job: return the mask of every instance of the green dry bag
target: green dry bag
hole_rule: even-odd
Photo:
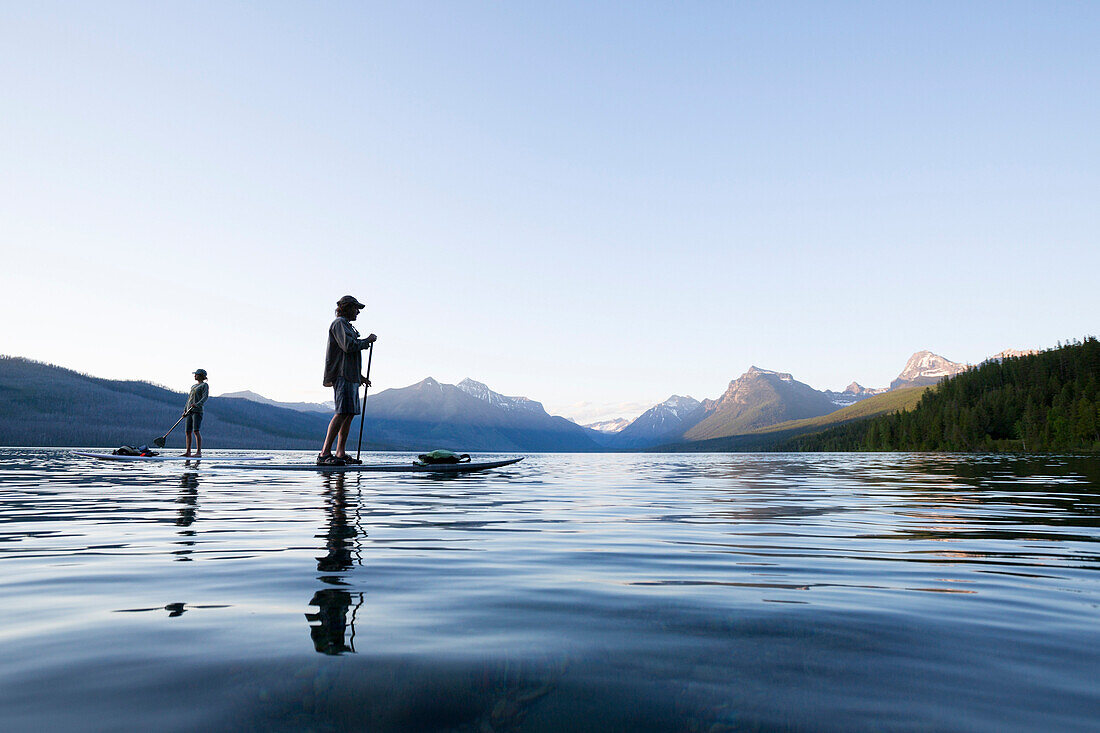
[[[469,454],[457,454],[448,450],[434,450],[427,453],[418,455],[418,459],[417,463],[421,465],[442,464],[453,464],[465,462],[469,462],[471,458]]]

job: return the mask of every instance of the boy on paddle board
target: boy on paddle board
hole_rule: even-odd
[[[352,296],[346,295],[337,300],[336,317],[329,327],[323,384],[334,388],[335,413],[328,427],[322,451],[317,458],[317,465],[343,465],[362,462],[346,455],[346,444],[353,418],[360,412],[359,384],[371,385],[362,375],[362,352],[378,338],[372,333],[365,340],[351,324],[365,306]],[[332,446],[336,440],[336,452],[332,454]]]
[[[185,426],[186,442],[185,457],[192,457],[191,447],[193,433],[196,443],[196,450],[193,457],[201,457],[202,441],[200,430],[203,417],[203,406],[209,396],[209,386],[206,382],[207,376],[206,370],[199,368],[193,374],[194,378],[197,383],[191,387],[184,411],[186,418]]]

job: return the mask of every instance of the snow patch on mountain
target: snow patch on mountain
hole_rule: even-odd
[[[600,421],[587,424],[582,427],[584,427],[601,433],[616,434],[620,432],[632,422],[624,418],[615,418],[615,419]]]
[[[911,356],[898,378],[907,381],[922,377],[931,378],[941,378],[957,374],[967,369],[966,365],[952,362],[943,357],[928,351],[920,351]]]
[[[508,410],[526,410],[540,412],[544,411],[542,404],[524,397],[505,396],[490,389],[484,384],[466,377],[455,386],[472,397],[486,402],[493,406]]]
[[[662,414],[678,418],[682,418],[699,407],[700,402],[689,396],[672,395],[668,399],[652,408]]]
[[[987,358],[985,362],[1001,362],[1006,358],[1017,358],[1031,355],[1039,353],[1039,350],[1035,349],[1022,350],[1012,349],[1006,349],[999,353]]]
[[[891,382],[890,389],[896,389],[908,386],[934,384],[946,377],[950,377],[969,369],[969,365],[952,362],[947,359],[932,352],[926,350],[915,353],[910,357],[902,371],[895,380]]]
[[[755,366],[751,366],[739,379],[743,379],[747,377],[759,375],[772,375],[777,377],[782,381],[790,382],[794,381],[791,373],[782,373],[771,370],[763,369]]]

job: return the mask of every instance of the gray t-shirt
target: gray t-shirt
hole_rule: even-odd
[[[369,341],[359,338],[360,334],[345,317],[337,317],[331,324],[329,329],[324,372],[323,385],[327,387],[334,385],[338,376],[358,384],[361,378],[362,360],[361,351],[369,346]]]
[[[202,412],[204,403],[206,402],[209,396],[209,386],[205,381],[198,383],[191,387],[185,408],[185,412],[189,410],[196,412]]]

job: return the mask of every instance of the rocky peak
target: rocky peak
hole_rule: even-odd
[[[523,409],[542,412],[544,409],[541,403],[529,399],[525,397],[511,397],[503,395],[492,390],[485,384],[469,378],[465,378],[456,385],[458,389],[475,398],[484,401],[493,406],[505,409]]]
[[[671,412],[677,415],[682,415],[698,408],[701,403],[690,396],[685,396],[673,395],[660,404],[656,405],[654,409],[659,409]]]
[[[967,365],[953,362],[930,351],[924,350],[915,353],[910,357],[901,373],[890,385],[890,389],[896,389],[907,386],[934,384],[943,378],[953,376],[969,368]]]
[[[761,382],[783,382],[797,384],[790,373],[782,373],[751,366],[745,373],[730,382],[726,391],[717,401],[705,400],[703,404],[708,409],[715,404],[730,401],[743,401],[746,397],[757,389]]]
[[[487,399],[491,391],[485,384],[474,380],[470,378],[465,378],[456,385],[456,386],[466,393],[479,399]]]
[[[789,373],[782,373],[770,370],[762,369],[755,366],[750,366],[750,368],[737,380],[761,376],[774,376],[783,381],[793,381],[793,376]]]
[[[1006,358],[1017,358],[1032,355],[1040,352],[1036,349],[1019,350],[1015,349],[1007,349],[988,358],[986,361],[994,361],[998,362],[1002,361]]]
[[[919,377],[940,378],[947,376],[952,376],[966,369],[966,365],[953,362],[930,351],[925,350],[917,352],[910,357],[898,378],[904,380],[911,380]]]

